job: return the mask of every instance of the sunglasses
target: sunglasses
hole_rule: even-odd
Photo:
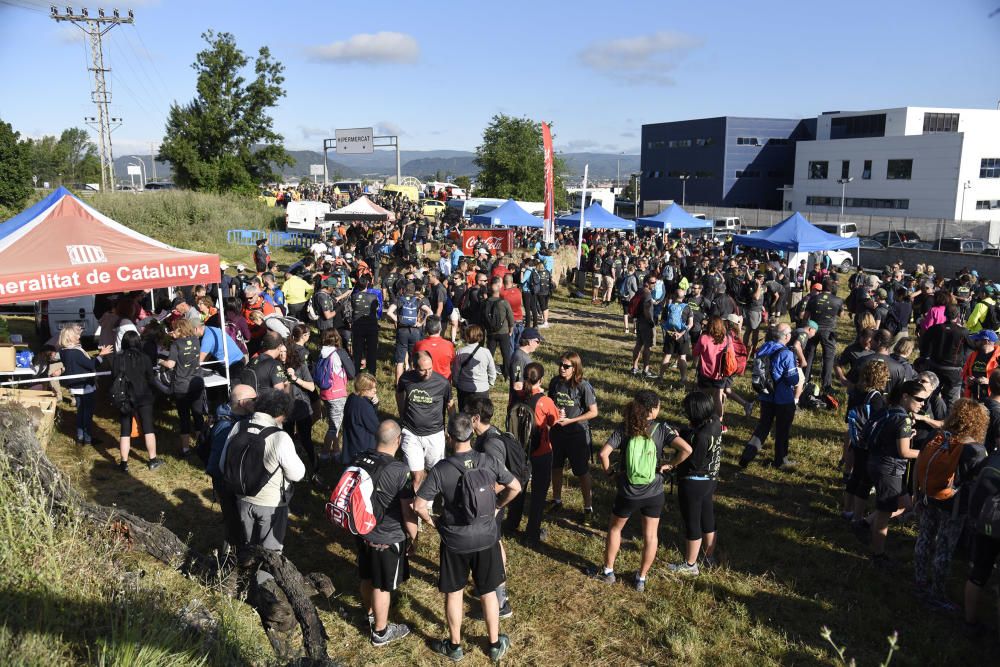
[[[926,402],[928,397],[924,396],[925,397],[917,396],[911,396],[911,400],[912,400],[920,404],[922,404]]]
[[[564,370],[572,369],[573,368],[573,364],[562,363],[561,365],[560,363],[560,368]]]

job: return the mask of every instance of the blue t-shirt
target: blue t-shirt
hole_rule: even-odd
[[[551,275],[554,269],[554,256],[550,255],[539,255],[538,258],[546,269]]]
[[[774,381],[774,390],[773,395],[758,394],[759,400],[782,405],[795,404],[794,396],[799,377],[794,353],[786,347],[775,341],[767,341],[757,353],[758,357],[774,354],[771,365],[772,376]]]
[[[452,270],[457,269],[460,260],[464,257],[463,252],[457,248],[452,251],[450,259],[451,259]]]
[[[209,355],[215,359],[220,361],[224,361],[224,353],[222,345],[223,333],[221,328],[206,326],[204,331],[204,335],[201,341],[200,351]],[[225,339],[228,350],[228,355],[229,365],[244,360],[244,354],[232,337],[226,334]]]

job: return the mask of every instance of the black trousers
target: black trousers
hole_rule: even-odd
[[[780,466],[788,455],[790,430],[794,417],[796,408],[795,404],[778,404],[761,400],[760,405],[760,418],[757,426],[752,435],[748,445],[754,446],[759,450],[766,441],[773,424],[774,428],[775,446],[774,462],[775,466]]]
[[[541,456],[531,458],[530,462],[532,473],[530,484],[530,504],[526,500],[527,491],[523,491],[512,501],[508,507],[507,517],[503,525],[503,530],[508,533],[518,530],[520,525],[526,503],[528,504],[528,520],[525,530],[525,537],[530,543],[539,541],[543,514],[547,495],[551,484],[552,466],[553,456],[551,452]]]
[[[962,387],[961,380],[961,367],[942,366],[937,364],[932,361],[930,364],[930,370],[934,372],[938,377],[940,382],[940,394],[946,405],[950,409],[951,405],[961,396]]]
[[[526,327],[537,327],[539,313],[535,294],[522,291],[522,305],[524,313],[524,323]]]
[[[367,361],[365,370],[373,375],[376,373],[378,338],[379,331],[377,326],[360,326],[356,322],[352,330],[352,358],[357,372],[362,371],[361,360]]]
[[[495,356],[495,351],[499,345],[502,357],[502,365],[500,369],[500,373],[505,379],[509,379],[510,364],[512,353],[510,335],[507,333],[491,334],[487,340],[487,346],[491,354]]]
[[[817,346],[822,346],[822,369],[821,373],[822,387],[832,386],[833,367],[836,353],[836,338],[835,331],[821,329],[807,342],[805,352],[807,364],[807,377],[811,377],[813,362]]]

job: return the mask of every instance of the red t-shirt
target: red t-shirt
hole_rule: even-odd
[[[452,363],[455,356],[454,345],[449,341],[444,339],[439,335],[422,339],[414,345],[414,352],[420,352],[425,350],[432,356],[433,370],[449,380],[451,379],[451,375]]]
[[[508,289],[503,289],[499,292],[501,297],[510,304],[513,314],[515,322],[521,322],[523,318],[522,299],[520,287],[513,286]]]
[[[550,428],[560,419],[559,410],[552,399],[547,396],[542,396],[536,404],[535,411],[535,424],[540,432],[540,443],[538,448],[532,454],[533,458],[553,452],[550,440]],[[532,395],[544,393],[540,385],[533,390]]]

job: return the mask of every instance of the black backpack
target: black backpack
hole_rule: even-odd
[[[983,330],[997,330],[1000,326],[1000,316],[998,316],[996,304],[991,305],[983,300],[982,304],[986,306],[987,310],[982,322],[982,326]]]
[[[781,352],[781,347],[770,354],[763,356],[758,355],[754,356],[752,367],[752,376],[751,383],[753,388],[758,394],[765,395],[773,395],[775,388],[775,383],[772,369],[774,358],[777,354]]]
[[[240,384],[248,385],[253,388],[255,392],[260,392],[259,381],[257,372],[261,364],[262,355],[258,355],[241,371],[240,378]]]
[[[505,455],[504,463],[506,468],[516,477],[523,487],[526,485],[531,475],[530,465],[527,458],[526,449],[511,432],[501,432],[499,436],[504,445]]]
[[[350,300],[352,311],[352,322],[356,322],[363,317],[375,316],[372,306],[377,302],[377,297],[366,291],[357,291],[351,296]]]
[[[118,355],[114,359],[113,365],[114,377],[110,389],[110,399],[113,405],[123,414],[132,414],[134,407],[132,400],[133,390],[132,384],[125,371],[126,357],[130,354],[126,352]]]
[[[484,519],[492,521],[496,513],[496,494],[494,488],[496,481],[496,476],[485,464],[486,460],[486,454],[479,453],[474,460],[475,464],[474,468],[464,468],[450,458],[445,460],[459,471],[460,475],[455,498],[457,507],[457,511],[454,517],[457,524],[469,526],[474,525]]]
[[[489,301],[485,302],[483,307],[484,315],[484,319],[489,334],[503,333],[504,320],[500,304],[502,300],[498,299],[495,301]]]
[[[226,458],[223,464],[223,477],[230,491],[239,496],[254,496],[259,493],[277,470],[268,471],[263,463],[266,447],[266,438],[282,430],[277,427],[263,427],[251,421],[244,426],[237,426],[238,430],[229,440],[226,451]]]
[[[545,267],[540,267],[535,270],[538,281],[537,294],[543,296],[549,295],[551,291],[551,274]]]
[[[544,394],[534,394],[526,400],[518,399],[510,405],[506,421],[506,432],[511,435],[525,454],[525,461],[540,446],[541,434],[535,423],[535,409],[539,399]]]

